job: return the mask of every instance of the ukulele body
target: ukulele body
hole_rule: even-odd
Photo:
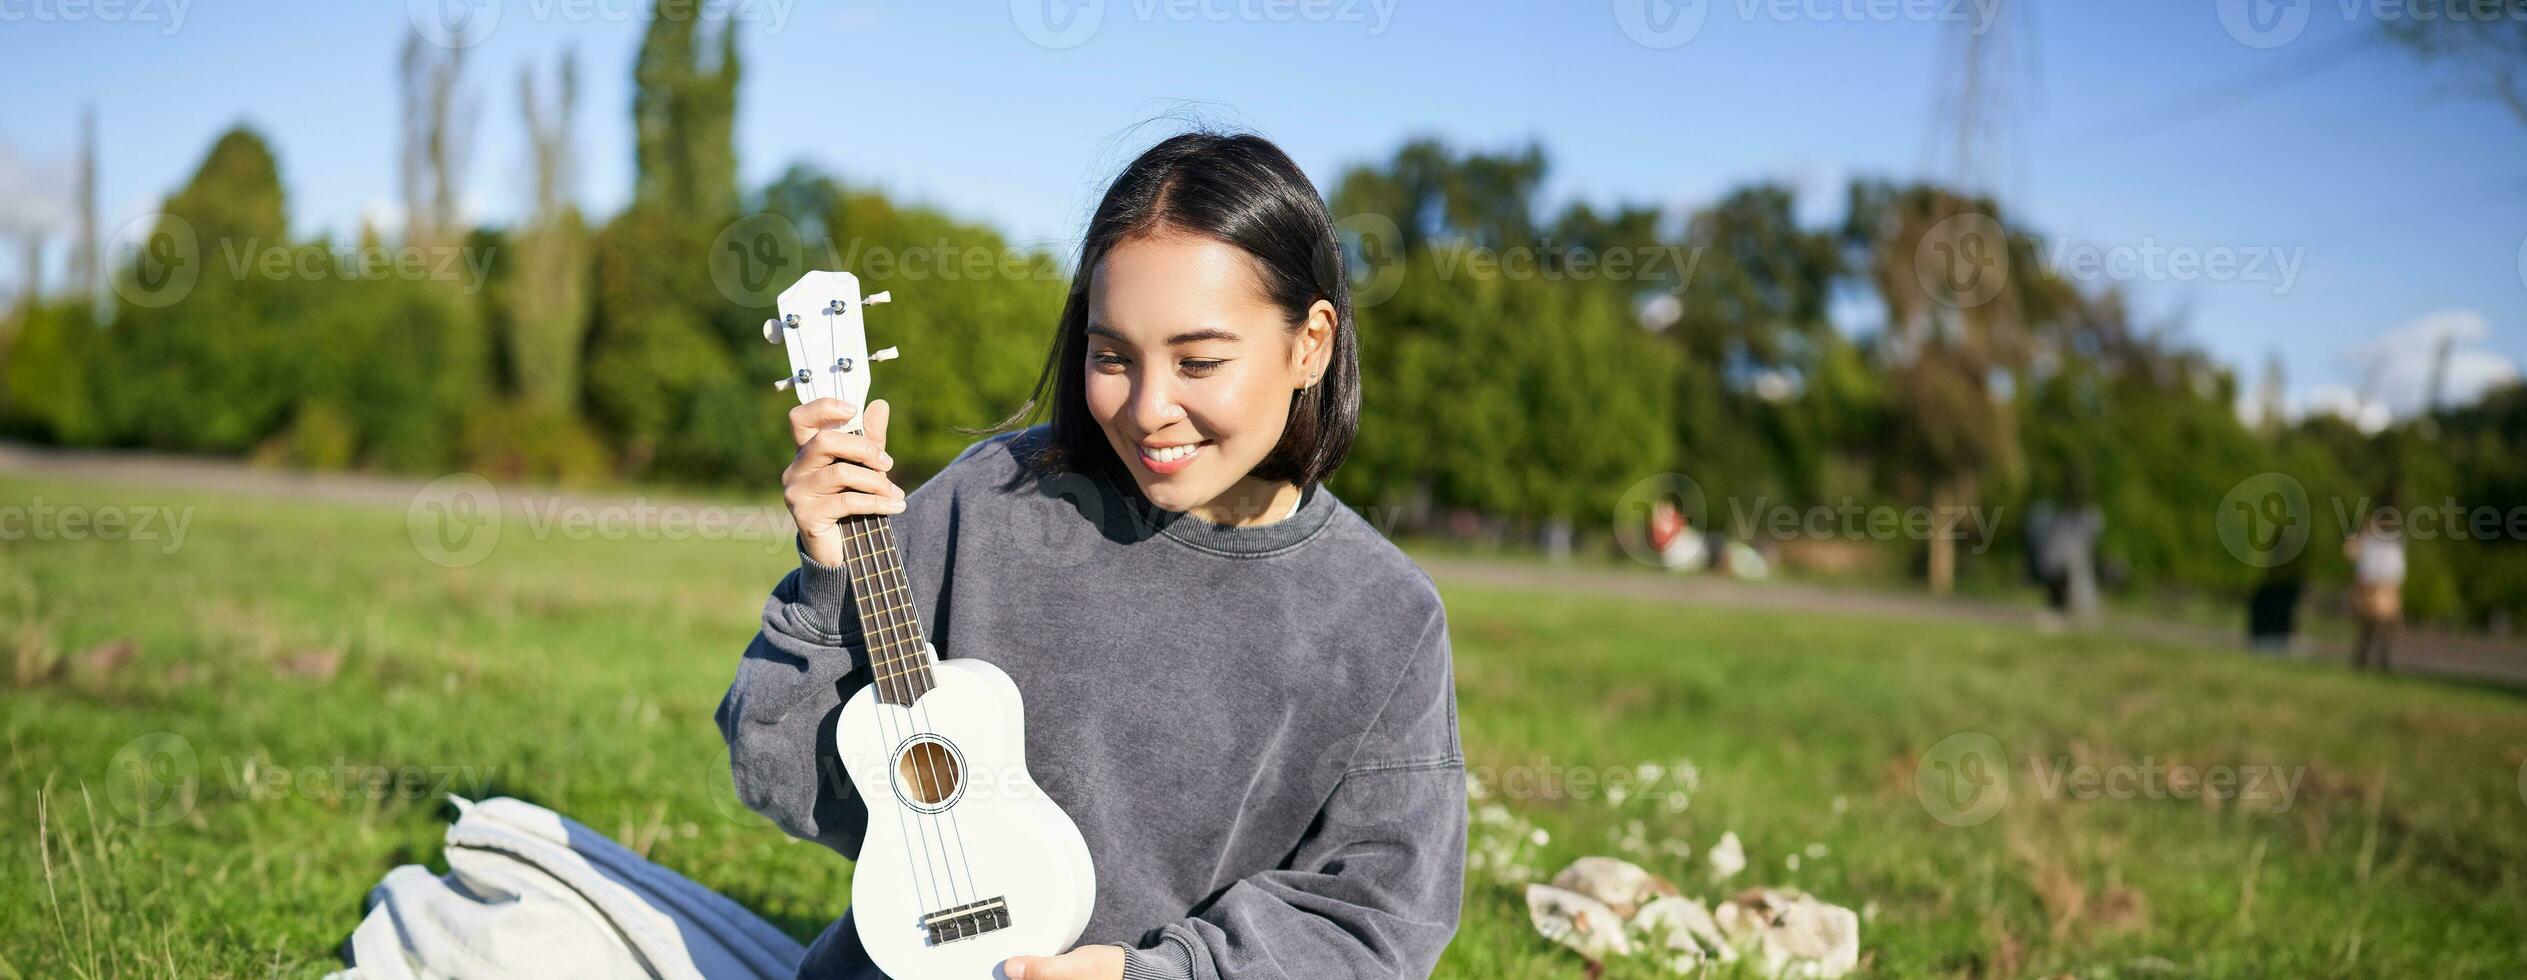
[[[862,944],[881,971],[904,980],[973,980],[1002,976],[998,965],[1012,955],[1055,955],[1073,948],[1093,911],[1096,889],[1091,855],[1073,820],[1035,785],[1026,765],[1023,704],[1017,687],[998,666],[975,659],[935,660],[928,664],[932,686],[908,707],[885,703],[872,683],[848,699],[836,721],[837,754],[870,814],[860,856],[853,869],[852,912]]]

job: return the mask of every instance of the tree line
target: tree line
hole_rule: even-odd
[[[2102,557],[2124,587],[2235,595],[2277,574],[2341,582],[2340,538],[2369,506],[2510,511],[2527,505],[2527,396],[2516,386],[2367,432],[2331,415],[2242,422],[2237,375],[2183,343],[2179,323],[2139,323],[2122,293],[2049,270],[2030,226],[1988,197],[1925,183],[1862,178],[1846,187],[1836,220],[1811,224],[1793,187],[1750,183],[1684,215],[1645,205],[1548,207],[1538,193],[1551,164],[1542,146],[1483,150],[1418,138],[1336,175],[1326,189],[1353,265],[1364,389],[1361,437],[1332,489],[1398,529],[1524,545],[1551,538],[1599,550],[1641,519],[1642,488],[1680,475],[1701,494],[1700,520],[1731,532],[1751,500],[1768,506],[1969,509],[1997,518],[2002,546],[1978,551],[1940,534],[1833,542],[1871,568],[1945,588],[2015,582],[2031,508],[2094,507],[2103,517]],[[635,190],[621,213],[595,220],[573,204],[571,132],[577,75],[567,59],[549,84],[523,73],[515,101],[533,153],[534,211],[508,227],[464,227],[455,210],[473,112],[462,96],[462,49],[406,48],[402,229],[363,228],[355,244],[291,240],[282,162],[267,139],[243,126],[222,135],[165,204],[158,228],[119,257],[104,295],[27,300],[10,317],[0,375],[0,424],[10,436],[59,444],[224,454],[295,467],[427,473],[466,468],[504,479],[764,485],[792,453],[779,417],[795,399],[770,387],[787,361],[758,335],[773,293],[799,270],[844,262],[902,300],[871,319],[874,342],[905,349],[880,382],[899,407],[892,452],[918,480],[1026,399],[1068,285],[1067,256],[1015,246],[994,230],[797,165],[763,187],[741,187],[731,134],[743,64],[730,31],[665,9],[650,20],[634,69]],[[2527,545],[2508,531],[2415,537],[2407,607],[2420,618],[2485,624],[2527,607]],[[2258,474],[2283,474],[2306,492],[2292,517],[2307,529],[2285,561],[2222,541],[2223,512]],[[462,253],[466,275],[340,273],[415,253]],[[1838,300],[1878,311],[1868,330],[1836,325]],[[267,269],[232,257],[244,241],[282,254]]]

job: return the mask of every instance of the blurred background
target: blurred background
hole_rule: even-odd
[[[877,378],[910,486],[1026,400],[1102,183],[1148,143],[1191,127],[1257,130],[1319,181],[1351,257],[1366,392],[1359,444],[1331,487],[1422,561],[1452,600],[1470,759],[1692,769],[1703,804],[1506,801],[1487,875],[1601,849],[1703,867],[1725,829],[1778,878],[1862,911],[1861,969],[1896,975],[2387,974],[2514,970],[2527,921],[2527,736],[2514,693],[2527,675],[2527,386],[2527,4],[2506,0],[2041,3],[2024,0],[1622,0],[1552,4],[1394,0],[1030,0],[977,4],[496,0],[362,4],[0,1],[0,496],[13,812],[52,829],[8,856],[51,887],[52,916],[11,926],[5,969],[144,972],[157,948],[210,948],[213,972],[313,969],[355,918],[364,881],[435,852],[431,793],[257,796],[255,771],[344,757],[462,767],[498,790],[574,805],[648,854],[711,862],[702,878],[804,935],[839,910],[831,876],[729,800],[706,716],[788,551],[771,491],[788,457],[784,355],[758,335],[775,293],[807,268],[848,268],[896,302],[871,314],[872,342],[904,350]],[[2059,789],[1967,822],[1918,782],[1954,734],[1983,736],[2004,784],[2053,763],[2273,765],[2313,774],[2304,806],[2097,805]],[[1516,890],[1473,891],[1452,975],[1542,975],[1582,962],[1531,934]],[[145,880],[206,870],[267,886],[210,922],[162,908]],[[577,692],[538,728],[490,736],[469,721],[517,684]],[[683,767],[592,766],[601,732],[630,727]],[[312,836],[331,870],[282,882],[259,846]],[[121,903],[169,932],[112,939],[81,914]],[[447,727],[412,744],[333,695]],[[570,663],[627,642],[657,663],[584,677]],[[120,772],[142,781],[129,807],[76,801]],[[74,881],[53,849],[85,832],[99,843]],[[2136,869],[2140,840],[2186,840]]]

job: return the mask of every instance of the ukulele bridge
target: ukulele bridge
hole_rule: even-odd
[[[922,924],[929,934],[929,943],[934,946],[979,936],[1009,927],[1010,921],[1005,897],[996,897],[931,913],[922,918]]]

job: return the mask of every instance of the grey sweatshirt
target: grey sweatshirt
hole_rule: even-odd
[[[1459,922],[1466,829],[1464,777],[1444,610],[1428,577],[1324,487],[1309,487],[1293,516],[1256,527],[1219,526],[1151,504],[1127,478],[1039,473],[1027,463],[1042,427],[979,442],[911,495],[895,527],[922,624],[942,658],[979,657],[1007,671],[1023,694],[1029,769],[1082,830],[1096,863],[1097,904],[1081,941],[1130,947],[1127,977],[1270,978],[1427,977]],[[717,715],[741,800],[788,832],[857,859],[869,815],[837,761],[831,734],[840,703],[870,681],[847,574],[802,556],[801,566],[778,583]],[[847,913],[810,948],[802,977],[876,978]]]

